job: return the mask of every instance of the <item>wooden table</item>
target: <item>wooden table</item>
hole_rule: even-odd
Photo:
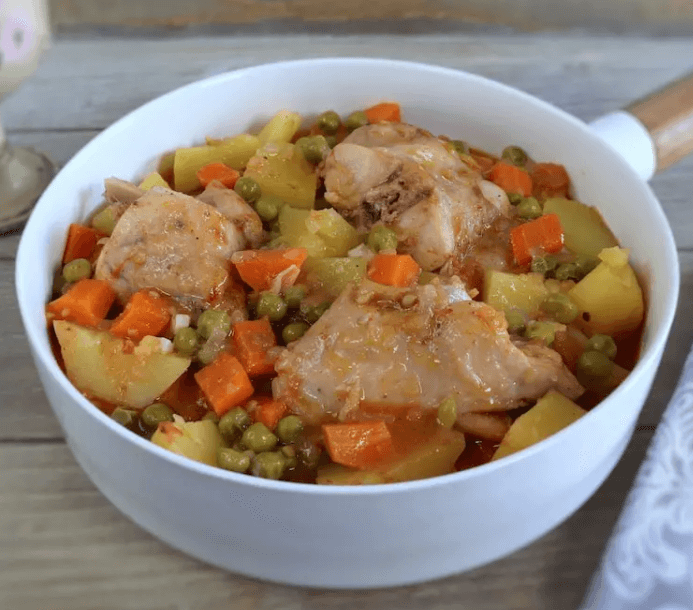
[[[0,237],[0,608],[8,610],[200,610],[226,608],[242,610],[393,609],[577,609],[656,424],[671,393],[693,337],[691,319],[693,296],[693,157],[651,181],[675,231],[682,264],[682,288],[679,311],[662,366],[632,442],[612,476],[573,517],[535,543],[509,557],[469,573],[418,586],[369,592],[312,591],[268,584],[229,574],[182,555],[140,530],[102,497],[74,462],[40,386],[23,333],[14,293],[14,261],[19,235]],[[222,71],[278,59],[325,55],[378,56],[424,61],[465,69],[516,86],[587,120],[614,109],[693,68],[693,38],[655,39],[587,37],[575,34],[558,36],[434,35],[417,37],[321,36],[212,38],[126,39],[99,37],[56,41],[35,76],[2,105],[2,120],[14,144],[32,145],[46,151],[60,166],[109,123],[148,100],[177,86]]]

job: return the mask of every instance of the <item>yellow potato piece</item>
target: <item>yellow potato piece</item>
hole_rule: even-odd
[[[526,448],[548,437],[566,427],[587,412],[572,401],[553,389],[537,402],[535,406],[521,416],[512,424],[495,453],[492,460],[496,460]]]
[[[289,142],[298,130],[302,121],[301,115],[287,110],[279,110],[257,135],[262,145],[272,142]]]
[[[252,178],[260,185],[263,194],[277,196],[294,208],[307,209],[314,209],[315,195],[317,187],[317,173],[315,167],[306,161],[301,152],[294,145],[287,143],[270,143],[259,150],[248,162],[244,176]]]
[[[564,231],[564,242],[566,247],[575,253],[596,256],[605,248],[616,246],[618,242],[604,222],[597,210],[578,201],[561,198],[548,198],[544,204],[544,214],[554,213],[558,215],[562,227]]]
[[[152,348],[151,342],[143,340],[130,354],[124,351],[125,341],[106,332],[85,328],[68,321],[54,321],[54,327],[60,346],[68,378],[79,390],[90,396],[116,404],[139,408],[149,405],[163,393],[190,365],[190,359],[171,353],[163,353]]]
[[[602,261],[598,266],[569,291],[568,295],[578,307],[585,320],[585,325],[590,332],[613,335],[624,334],[637,328],[642,321],[644,314],[644,304],[643,295],[634,271],[628,263],[628,251],[615,247],[602,250],[599,256]]]
[[[170,186],[158,172],[153,172],[146,176],[139,186],[142,190],[146,191],[150,190],[153,186],[158,186],[166,188],[170,188]]]
[[[172,423],[167,423],[157,429],[151,438],[152,442],[168,450],[191,459],[214,466],[217,466],[217,451],[223,444],[222,438],[217,426],[214,422],[207,420],[192,422],[185,422],[176,417],[176,421]]]
[[[489,270],[485,272],[484,289],[484,301],[496,309],[507,313],[513,310],[519,310],[531,315],[539,310],[540,305],[550,293],[545,285],[543,275],[536,273],[516,274],[493,270]]]

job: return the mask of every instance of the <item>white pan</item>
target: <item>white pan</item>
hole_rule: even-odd
[[[101,133],[67,164],[41,198],[27,225],[18,251],[16,281],[20,310],[41,380],[77,461],[106,497],[140,526],[179,549],[228,570],[268,580],[315,587],[368,588],[414,583],[467,570],[508,554],[541,536],[573,513],[603,482],[625,450],[656,372],[675,311],[679,285],[678,255],[665,215],[647,183],[654,172],[692,150],[693,80],[683,81],[624,112],[609,115],[589,126],[540,100],[500,84],[459,71],[411,63],[366,59],[322,59],[265,65],[233,72],[191,84],[146,104]],[[524,147],[534,159],[563,163],[571,174],[578,199],[598,207],[623,246],[628,248],[647,293],[647,319],[640,361],[619,389],[577,422],[545,441],[505,459],[451,475],[416,482],[355,488],[305,485],[265,480],[215,469],[172,454],[127,431],[86,400],[64,376],[51,353],[44,315],[54,270],[59,263],[69,222],[80,222],[101,200],[104,177],[139,178],[152,169],[161,152],[201,141],[205,135],[230,135],[262,122],[282,107],[310,115],[332,108],[342,114],[385,99],[399,100],[406,121],[498,153],[508,143]]]

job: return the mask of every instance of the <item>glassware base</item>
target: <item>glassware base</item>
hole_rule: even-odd
[[[51,161],[44,155],[30,148],[14,147],[4,145],[0,150],[0,235],[18,227],[26,221],[34,205],[55,174],[55,168]]]

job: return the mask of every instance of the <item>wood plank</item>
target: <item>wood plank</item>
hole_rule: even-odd
[[[624,104],[690,69],[691,38],[661,40],[542,36],[460,36],[354,36],[350,37],[292,36],[281,38],[281,54],[277,49],[277,39],[272,37],[189,38],[160,40],[102,39],[97,46],[89,40],[60,40],[46,53],[36,74],[2,104],[3,123],[8,131],[54,129],[103,128],[128,111],[165,92],[203,77],[242,67],[271,61],[329,55],[387,57],[432,63],[463,69],[496,79],[534,94],[587,120]],[[51,99],[50,112],[46,109],[45,99]],[[70,95],[56,95],[56,91],[70,91]]]
[[[116,2],[105,0],[51,0],[50,7],[53,22],[58,29],[104,26],[156,27],[191,26],[202,24],[232,27],[232,31],[246,31],[283,33],[310,30],[319,32],[329,28],[333,31],[361,32],[365,29],[407,33],[413,28],[427,27],[430,32],[476,26],[502,26],[531,30],[566,28],[579,28],[602,32],[644,31],[665,34],[693,32],[693,10],[684,2],[673,2],[666,0],[589,0],[578,3],[566,3],[559,0],[522,0],[512,3],[500,0],[391,0],[380,2],[350,2],[343,0],[327,4],[317,0],[202,0],[192,3],[181,0],[169,0],[165,3],[120,0]]]
[[[88,610],[131,610],[200,608],[327,609],[399,610],[404,607],[433,609],[518,610],[577,607],[647,445],[651,433],[636,434],[623,460],[600,490],[573,517],[535,543],[509,557],[469,573],[422,585],[363,593],[307,590],[266,584],[220,571],[170,549],[127,520],[95,489],[78,467],[65,445],[0,445],[0,547],[4,552],[0,561],[0,607],[16,610],[53,609]]]

